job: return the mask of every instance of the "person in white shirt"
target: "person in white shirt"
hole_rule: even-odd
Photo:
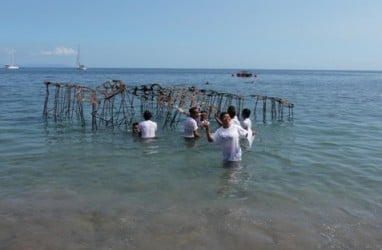
[[[156,136],[157,127],[157,123],[150,120],[152,116],[151,112],[147,110],[146,110],[143,115],[143,116],[145,120],[140,122],[139,125],[139,129],[141,137],[146,139],[149,138],[155,138]]]
[[[248,137],[247,135],[248,143],[249,148],[251,148],[253,143],[255,139],[256,130],[252,130],[252,123],[249,117],[251,112],[248,108],[244,108],[242,112],[242,116],[243,120],[240,122],[242,127],[246,130],[248,131]]]
[[[189,110],[189,115],[186,119],[184,125],[184,138],[191,139],[195,139],[200,137],[200,135],[197,131],[198,127],[197,120],[199,117],[199,110],[195,107],[191,107]]]
[[[240,122],[242,127],[247,130],[252,130],[252,123],[249,117],[250,117],[250,115],[251,111],[247,108],[246,108],[242,110],[242,115],[243,121]]]
[[[237,125],[241,126],[240,125],[240,122],[236,114],[236,110],[234,106],[229,106],[227,110],[227,112],[229,115],[231,119],[231,123]]]
[[[204,128],[204,125],[205,123],[209,123],[208,118],[208,113],[205,111],[201,111],[199,117],[200,115],[200,120],[198,121],[198,125],[200,128]]]
[[[248,131],[237,125],[232,123],[230,115],[226,112],[221,113],[219,118],[222,122],[222,126],[218,128],[214,134],[210,133],[209,125],[205,124],[207,139],[209,142],[213,142],[221,145],[223,153],[223,161],[236,162],[241,161],[242,157],[242,151],[240,145],[240,139],[246,138],[248,134]]]

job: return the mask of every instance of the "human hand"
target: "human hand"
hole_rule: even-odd
[[[208,121],[204,121],[203,120],[202,125],[205,129],[209,129],[209,122]]]

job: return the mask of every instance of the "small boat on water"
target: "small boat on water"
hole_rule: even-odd
[[[80,46],[78,46],[77,55],[77,70],[84,71],[88,70],[87,69],[87,67],[83,64],[80,63]]]
[[[88,69],[87,68],[85,65],[81,64],[79,64],[77,69],[80,70],[84,71]]]
[[[4,66],[6,67],[4,68],[9,69],[19,69],[19,66],[14,64],[8,64]]]
[[[15,65],[14,59],[14,55],[15,51],[13,50],[10,52],[11,56],[11,64],[9,64],[5,65],[5,68],[8,69],[12,70],[17,69],[19,69],[19,67],[16,63]]]
[[[241,71],[239,72],[235,73],[237,74],[232,74],[232,76],[235,76],[236,75],[236,77],[256,77],[256,74],[254,74],[248,71]]]

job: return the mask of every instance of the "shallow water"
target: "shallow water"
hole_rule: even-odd
[[[295,71],[259,70],[253,82],[231,77],[232,70],[128,69],[90,69],[86,72],[75,72],[71,69],[37,69],[0,70],[0,199],[0,248],[6,249],[263,249],[381,249],[382,209],[382,161],[380,155],[382,144],[382,115],[380,111],[382,100],[382,72],[330,71]],[[76,82],[93,87],[109,79],[119,79],[130,85],[153,83],[193,86],[242,94],[259,94],[286,98],[295,104],[293,120],[263,122],[259,117],[252,117],[257,134],[253,147],[244,151],[240,167],[224,168],[219,147],[208,144],[204,137],[193,147],[188,147],[182,137],[182,125],[175,130],[163,129],[158,130],[158,138],[149,142],[141,142],[122,129],[100,129],[93,133],[89,127],[82,128],[77,124],[63,124],[41,119],[45,94],[44,80],[60,82]]]

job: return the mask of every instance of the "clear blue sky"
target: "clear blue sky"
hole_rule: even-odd
[[[10,60],[10,50],[15,49],[16,64],[22,65],[56,65],[75,66],[77,46],[81,45],[81,60],[89,67],[143,67],[166,68],[232,68],[255,69],[334,69],[357,70],[382,70],[382,0],[376,0],[222,0],[29,0],[2,1],[0,9],[0,63],[7,64]]]

